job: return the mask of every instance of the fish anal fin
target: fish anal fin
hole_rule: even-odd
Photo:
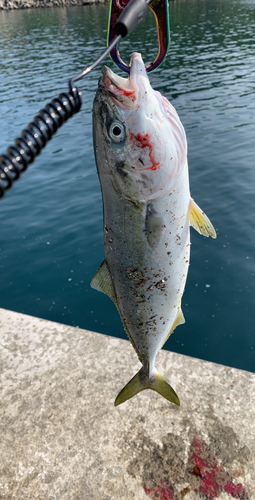
[[[108,295],[118,308],[116,296],[115,291],[112,280],[106,261],[104,260],[103,262],[98,269],[90,284],[92,288],[105,294]]]
[[[173,332],[177,326],[185,323],[185,319],[181,308],[181,298],[177,309],[177,313],[174,321],[168,334],[161,347],[162,348],[165,343]]]
[[[128,383],[120,392],[117,397],[114,404],[117,406],[123,403],[134,396],[140,392],[144,390],[149,389],[156,391],[166,399],[171,402],[172,402],[178,406],[180,406],[180,402],[178,397],[174,390],[155,368],[150,376],[146,375],[143,366],[139,371]]]
[[[211,236],[212,238],[216,238],[216,233],[214,228],[208,217],[206,215],[195,202],[191,197],[190,203],[189,214],[190,225],[199,233],[207,237]]]
[[[170,333],[171,334],[177,326],[185,323],[185,320],[181,307],[179,307],[175,320],[171,328]]]

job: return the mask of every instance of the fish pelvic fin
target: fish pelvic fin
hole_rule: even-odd
[[[211,237],[215,239],[217,237],[216,232],[212,224],[209,219],[206,215],[195,202],[191,197],[190,204],[189,213],[189,217],[190,225],[199,233],[207,237],[211,236]]]
[[[128,383],[120,392],[117,397],[114,404],[116,406],[120,405],[140,392],[144,390],[149,389],[156,391],[166,399],[171,402],[172,402],[178,406],[180,406],[180,402],[178,397],[174,390],[168,383],[160,373],[154,368],[151,376],[148,376],[145,372],[143,366],[139,371]]]

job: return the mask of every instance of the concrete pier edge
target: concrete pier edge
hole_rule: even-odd
[[[1,372],[0,427],[1,431],[0,450],[0,500],[110,500],[183,499],[187,500],[208,499],[255,499],[255,374],[162,350],[157,357],[157,367],[177,392],[181,401],[181,408],[176,407],[152,391],[145,391],[118,407],[114,408],[114,400],[118,392],[139,368],[140,364],[132,347],[127,341],[5,310],[0,308],[0,354]]]

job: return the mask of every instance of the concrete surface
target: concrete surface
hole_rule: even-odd
[[[238,370],[161,350],[156,366],[176,390],[181,400],[181,407],[177,408],[152,391],[145,391],[117,408],[113,404],[117,393],[136,372],[140,365],[129,342],[0,309],[1,394],[0,413],[0,498],[6,500],[26,500],[30,499],[51,500],[145,500],[149,498],[162,500],[229,499],[255,500],[255,374]]]

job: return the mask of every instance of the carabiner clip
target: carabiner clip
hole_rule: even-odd
[[[156,59],[146,67],[146,71],[149,73],[158,67],[165,59],[169,49],[170,41],[170,30],[169,15],[168,0],[153,0],[149,3],[149,7],[154,14],[156,21],[158,40],[158,53]],[[109,46],[115,36],[114,28],[120,15],[127,5],[130,0],[110,0],[108,25],[107,44]],[[130,73],[130,68],[121,58],[116,44],[110,53],[112,60],[119,68],[128,73]]]

